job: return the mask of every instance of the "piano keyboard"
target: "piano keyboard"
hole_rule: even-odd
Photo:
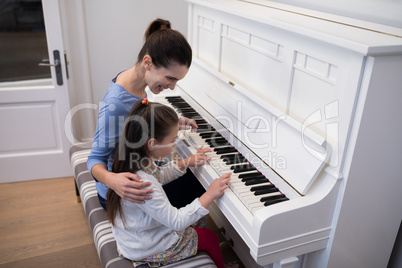
[[[233,192],[248,209],[253,215],[258,209],[289,200],[281,191],[252,164],[211,125],[180,96],[168,96],[162,101],[159,99],[157,100],[173,108],[181,116],[193,119],[197,122],[198,128],[195,132],[185,132],[185,134],[197,149],[201,147],[209,148],[213,151],[206,155],[212,159],[206,162],[214,169],[219,176],[231,172],[231,180],[228,185]]]

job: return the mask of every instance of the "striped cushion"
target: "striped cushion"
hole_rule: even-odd
[[[133,266],[131,261],[119,257],[116,248],[116,242],[112,233],[110,225],[106,217],[106,213],[99,203],[94,180],[87,169],[86,162],[91,149],[91,143],[87,142],[88,143],[78,143],[71,146],[70,151],[70,158],[75,180],[80,194],[82,204],[84,209],[91,229],[93,233],[94,241],[102,266],[106,268],[119,268],[128,267],[132,268]],[[198,267],[217,268],[206,252],[199,251],[196,256],[183,260],[177,263],[171,264],[163,267],[185,268]],[[139,267],[148,267],[146,264]]]

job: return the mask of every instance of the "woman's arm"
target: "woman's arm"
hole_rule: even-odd
[[[141,189],[147,187],[152,183],[148,182],[142,182],[141,178],[137,175],[129,172],[123,173],[117,173],[109,172],[104,165],[100,164],[96,164],[92,169],[92,175],[100,182],[104,184],[115,191],[120,197],[128,201],[139,203],[144,203],[144,200],[148,200],[152,198],[150,194],[154,191],[151,189]]]
[[[121,120],[124,114],[129,114],[125,109],[125,103],[119,98],[111,97],[109,98],[105,98],[100,109],[96,131],[91,152],[88,158],[87,166],[94,179],[102,183],[116,192],[122,198],[132,202],[141,203],[145,200],[152,198],[149,194],[153,192],[150,189],[138,190],[149,185],[148,183],[142,183],[140,179],[137,175],[129,173],[113,173],[108,170],[107,167],[109,159],[113,157],[116,151],[118,144],[120,134],[124,128],[124,120]]]

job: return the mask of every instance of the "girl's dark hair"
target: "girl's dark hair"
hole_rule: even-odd
[[[144,38],[145,41],[143,46],[137,57],[137,63],[142,61],[143,57],[146,55],[150,55],[153,64],[158,68],[162,67],[167,68],[173,63],[177,63],[185,66],[189,68],[192,61],[192,50],[189,44],[183,35],[178,31],[171,29],[171,25],[169,21],[157,18],[149,25],[145,33]]]
[[[148,153],[147,144],[148,140],[153,138],[160,142],[171,132],[172,128],[178,125],[179,119],[176,112],[172,108],[158,103],[152,102],[144,104],[139,100],[132,108],[126,121],[125,127],[119,142],[119,147],[112,166],[112,172],[116,173],[125,172],[129,172],[134,173],[149,165],[152,160]],[[122,198],[113,191],[110,187],[107,194],[107,216],[110,222],[114,225],[115,223],[114,219],[118,213],[123,217],[120,199]]]

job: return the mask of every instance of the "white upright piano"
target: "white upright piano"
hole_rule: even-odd
[[[188,75],[178,85],[169,98],[161,96],[156,99],[174,106],[180,114],[199,120],[200,130],[196,133],[183,132],[177,150],[183,158],[191,154],[201,146],[210,146],[212,150],[210,164],[191,169],[205,188],[216,178],[227,172],[233,172],[230,187],[211,209],[211,216],[219,227],[223,227],[225,237],[233,242],[233,248],[246,267],[343,267],[387,267],[402,218],[402,142],[402,29],[330,15],[294,7],[290,8],[267,1],[205,0],[189,0],[188,17],[189,26],[188,37],[193,49],[194,59]]]

